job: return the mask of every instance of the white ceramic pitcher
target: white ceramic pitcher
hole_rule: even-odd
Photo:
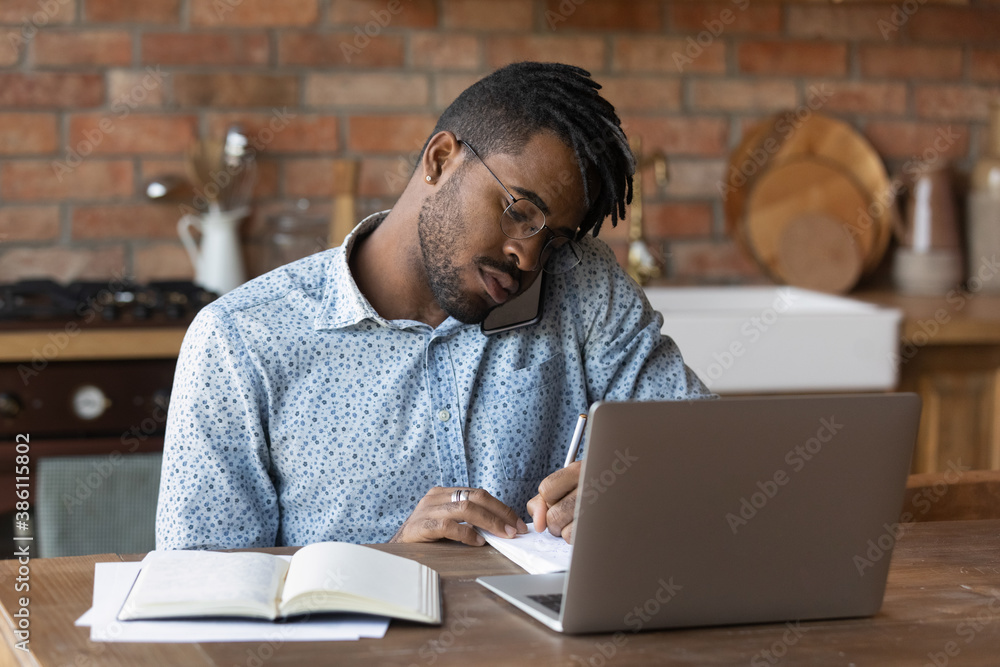
[[[208,212],[200,216],[187,214],[178,221],[178,233],[190,257],[195,270],[194,282],[203,288],[221,295],[242,284],[246,278],[238,232],[239,224],[247,215],[250,209],[246,206],[224,211],[219,208],[217,204],[212,203]],[[195,227],[201,234],[200,248],[190,233],[190,227]]]

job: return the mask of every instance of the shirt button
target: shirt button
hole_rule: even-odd
[[[450,420],[450,412],[446,409],[441,409],[437,415],[440,421],[444,422]]]

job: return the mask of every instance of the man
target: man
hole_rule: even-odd
[[[524,531],[527,518],[570,541],[580,462],[560,470],[576,417],[597,400],[691,398],[709,393],[684,363],[673,342],[659,333],[662,322],[596,235],[608,214],[615,225],[630,200],[634,160],[615,112],[583,69],[557,64],[521,63],[505,67],[471,86],[442,115],[405,190],[393,208],[363,220],[341,246],[276,269],[223,296],[200,313],[186,335],[178,365],[169,413],[157,523],[157,548],[203,548],[298,545],[327,540],[359,542],[456,540],[471,545],[484,544],[476,526],[505,537]],[[537,324],[487,336],[478,327],[488,313],[527,288],[545,271],[543,316]]]

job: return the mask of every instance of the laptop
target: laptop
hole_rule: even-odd
[[[906,393],[749,397],[689,401],[596,403],[590,410],[581,485],[576,510],[573,553],[566,573],[479,577],[478,582],[554,630],[569,634],[871,616],[881,607],[892,550],[900,529],[898,522],[919,421],[920,398]]]

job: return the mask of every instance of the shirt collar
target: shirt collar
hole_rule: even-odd
[[[336,329],[353,325],[367,319],[373,319],[382,323],[387,323],[375,310],[360,291],[354,279],[349,266],[349,259],[357,239],[371,233],[385,218],[389,211],[385,210],[373,214],[365,218],[348,234],[343,243],[332,251],[327,271],[327,285],[320,310],[313,323],[313,330]]]

